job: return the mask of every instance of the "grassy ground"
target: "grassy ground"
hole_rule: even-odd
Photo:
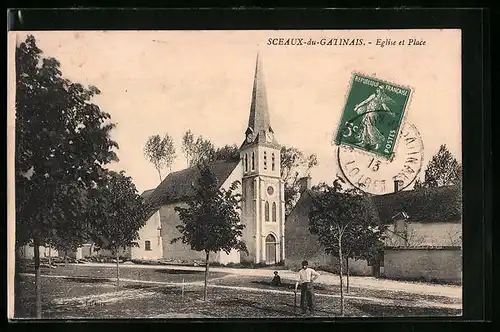
[[[281,288],[273,287],[267,284],[269,280],[254,277],[240,276],[231,276],[221,273],[210,273],[209,284],[256,288],[255,292],[236,289],[209,288],[208,301],[203,303],[203,287],[198,285],[187,285],[183,292],[180,285],[169,286],[123,282],[120,288],[115,287],[114,277],[116,272],[114,268],[85,266],[77,266],[59,267],[55,269],[43,269],[41,274],[66,275],[71,278],[42,278],[43,317],[64,319],[77,318],[161,318],[182,317],[201,318],[205,317],[222,318],[294,317],[294,294],[259,293],[257,289],[279,289],[285,290],[292,285],[291,281],[283,280],[284,284]],[[386,305],[347,298],[346,303],[345,315],[358,317],[369,316],[455,316],[461,314],[461,310],[412,307],[394,304],[391,300]],[[184,282],[203,281],[204,271],[190,271],[122,268],[120,272],[121,278],[168,282]],[[34,276],[20,276],[20,291],[17,297],[16,317],[23,318],[34,317]],[[349,295],[362,296],[372,296],[384,299],[437,301],[443,303],[455,301],[453,299],[423,296],[419,295],[352,288]],[[317,304],[316,316],[325,317],[334,317],[340,314],[339,299],[318,296],[316,300]],[[318,294],[338,294],[338,287],[317,285],[316,290]],[[298,294],[297,303],[301,300]]]
[[[121,267],[119,272],[121,278],[148,281],[171,282],[191,282],[204,280],[204,271],[187,271],[171,269],[145,269]],[[42,274],[92,278],[116,278],[116,267],[98,267],[90,265],[68,265],[67,267],[63,266],[59,266],[56,268],[42,268]],[[212,272],[210,274],[210,278],[216,278],[228,275],[224,273]],[[28,268],[23,271],[29,273],[34,273],[34,268]]]
[[[244,318],[253,317],[294,317],[294,295],[282,294],[265,294],[257,292],[209,288],[209,301],[203,303],[203,288],[199,286],[190,286],[185,289],[183,297],[181,288],[149,285],[125,284],[118,289],[111,282],[82,281],[54,278],[42,278],[43,302],[43,318],[88,318],[92,319],[111,318],[151,318],[184,317]],[[456,315],[460,314],[460,310],[407,307],[366,303],[362,301],[348,300],[346,304],[346,316],[401,316]],[[21,277],[20,305],[16,309],[16,317],[23,318],[34,317],[34,277]],[[339,300],[335,298],[323,298],[317,297],[316,317],[334,317],[340,315]]]
[[[453,298],[442,296],[415,294],[382,290],[351,287],[350,286],[349,293],[345,293],[346,295],[364,297],[374,297],[382,299],[408,301],[428,301],[449,304],[454,304],[461,303],[461,299]],[[281,289],[286,290],[294,287],[295,281],[284,279],[282,279],[282,285],[279,287],[271,286],[270,283],[271,277],[267,280],[249,276],[234,276],[234,277],[217,280],[213,282],[215,284],[231,286],[239,286],[269,289]],[[315,290],[317,294],[340,294],[340,285],[329,285],[315,284]]]

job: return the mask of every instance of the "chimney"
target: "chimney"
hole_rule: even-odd
[[[397,180],[394,180],[394,192],[398,192],[400,189],[399,190],[400,183],[403,181],[399,180],[395,179]]]
[[[300,192],[301,194],[307,190],[310,190],[311,188],[311,178],[310,176],[306,176],[299,179],[300,187]]]

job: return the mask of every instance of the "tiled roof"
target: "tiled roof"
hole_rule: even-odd
[[[387,223],[391,222],[392,217],[398,213],[403,212],[409,215],[409,221],[422,223],[429,222],[461,222],[462,201],[461,198],[461,188],[457,186],[441,186],[443,187],[425,188],[406,191],[371,197],[377,207],[381,221]]]
[[[170,173],[152,193],[148,195],[147,200],[150,202],[154,202],[154,206],[160,207],[159,206],[178,201],[183,201],[188,199],[193,196],[194,192],[193,186],[197,183],[200,174],[198,168],[195,166],[176,172]],[[221,186],[237,166],[239,162],[235,161],[231,162],[223,161],[219,161],[211,164],[209,166]]]
[[[153,193],[155,189],[150,189],[145,191],[140,195],[143,199],[146,199]]]
[[[461,200],[461,188],[454,186],[444,186],[435,188],[425,188],[400,192],[377,196],[372,196],[372,201],[376,206],[379,213],[380,220],[385,223],[392,223],[392,217],[398,213],[403,212],[409,215],[409,221],[418,223],[433,222],[461,222],[462,201]],[[311,204],[311,195],[315,195],[314,191],[307,190],[307,194],[303,194],[291,213],[304,213],[298,211],[307,211],[302,208]]]

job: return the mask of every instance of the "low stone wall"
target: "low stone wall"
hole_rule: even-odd
[[[384,276],[388,278],[412,280],[439,281],[457,283],[461,283],[462,279],[462,256],[461,247],[457,246],[448,246],[446,247],[386,247],[384,251]]]

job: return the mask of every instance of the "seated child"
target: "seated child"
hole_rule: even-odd
[[[274,271],[274,276],[271,282],[271,285],[274,286],[280,286],[281,284],[281,279],[279,275],[278,276],[278,271]]]

